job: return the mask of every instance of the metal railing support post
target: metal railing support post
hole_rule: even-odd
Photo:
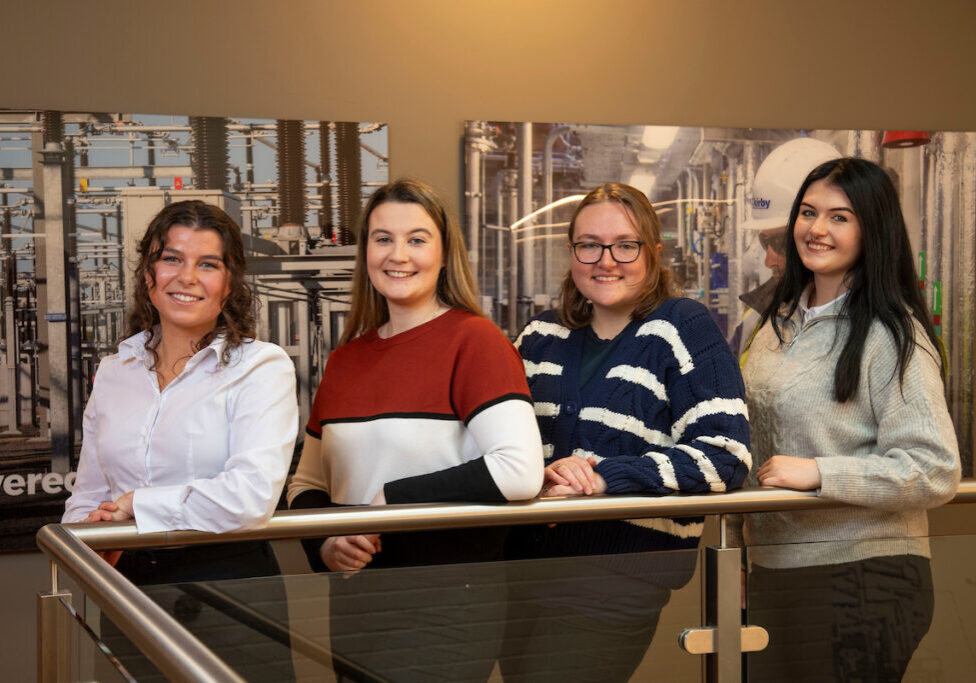
[[[50,524],[41,529],[37,536],[38,546],[63,568],[65,572],[99,607],[140,651],[172,682],[245,683],[244,679],[201,642],[172,616],[99,557],[77,537],[62,525]],[[92,527],[101,526],[96,524],[82,525]]]
[[[61,599],[71,603],[72,595],[67,591],[54,591],[48,594],[38,593],[37,612],[38,622],[37,641],[37,679],[39,683],[57,683],[70,680],[70,649],[71,615],[61,606]]]
[[[704,575],[705,587],[705,627],[685,629],[679,637],[679,645],[687,652],[706,656],[704,671],[706,681],[710,683],[740,683],[742,674],[742,652],[753,652],[763,650],[768,643],[768,633],[762,626],[742,626],[741,621],[741,606],[743,602],[741,573],[742,569],[742,549],[738,547],[727,547],[727,520],[724,514],[720,516],[720,547],[706,547]]]
[[[706,655],[706,680],[710,683],[739,683],[741,679],[741,656],[742,650],[741,625],[741,548],[721,548],[710,546],[706,548],[705,575],[705,598],[706,624],[714,628],[715,647],[713,652]]]

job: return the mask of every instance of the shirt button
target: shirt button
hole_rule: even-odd
[[[577,404],[571,401],[564,404],[564,413],[570,415],[577,413],[578,408]]]

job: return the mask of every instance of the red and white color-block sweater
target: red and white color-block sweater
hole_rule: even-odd
[[[429,322],[384,340],[373,330],[336,349],[329,358],[310,416],[301,460],[287,492],[291,508],[368,504],[382,488],[388,503],[526,500],[538,494],[544,473],[541,442],[520,355],[492,322],[464,311],[451,310]],[[383,535],[385,565],[404,563],[391,557],[389,535]],[[455,559],[417,556],[417,561]],[[319,555],[308,552],[314,568]],[[423,535],[429,540],[446,532]]]

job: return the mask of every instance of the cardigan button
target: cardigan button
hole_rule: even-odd
[[[577,413],[578,408],[577,404],[571,401],[564,404],[564,413],[569,415]]]

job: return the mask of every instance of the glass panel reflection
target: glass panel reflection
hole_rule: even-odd
[[[701,622],[697,585],[691,584],[694,598],[690,607],[685,600],[675,600],[684,622],[679,626],[662,622],[664,608],[672,600],[674,591],[689,585],[697,567],[698,550],[531,560],[507,563],[509,595],[506,630],[500,666],[505,681],[561,681],[700,680],[700,661],[677,650],[677,633]],[[647,655],[654,641],[658,643],[658,657],[648,662]],[[684,674],[680,673],[682,663],[693,664]]]
[[[354,574],[313,574],[150,586],[142,589],[247,680],[488,681],[530,681],[701,681],[701,658],[682,652],[677,644],[679,632],[702,623],[697,550],[665,552],[367,570]],[[164,679],[105,618],[101,620],[104,638],[140,681]]]
[[[70,624],[68,632],[70,659],[68,680],[77,681],[101,681],[110,683],[135,680],[121,664],[74,607],[63,600],[59,600],[59,608],[68,613],[64,623]]]
[[[934,613],[930,628],[917,648],[907,669],[904,680],[922,683],[970,680],[976,670],[976,581],[973,570],[973,559],[976,555],[976,535],[930,537],[934,608]]]
[[[549,559],[366,571],[349,577],[337,574],[289,578],[293,632],[309,635],[296,611],[312,595],[325,602],[322,592],[327,586],[330,620],[318,619],[319,642],[329,643],[337,670],[351,680],[361,680],[366,673],[393,681],[438,680],[477,681],[537,681],[699,681],[701,660],[679,651],[676,640],[683,629],[700,623],[701,605],[696,573],[698,550]],[[321,628],[329,628],[331,637],[322,638]]]
[[[747,548],[747,598],[746,623],[762,626],[769,631],[769,645],[764,651],[746,655],[746,681],[825,680],[938,681],[967,680],[976,668],[976,588],[967,570],[976,547],[974,536],[926,539],[875,539],[888,547],[912,547],[920,549],[917,553],[879,555],[830,564],[809,562],[810,557],[829,558],[851,553],[851,541]],[[776,560],[802,556],[808,560],[801,565]]]
[[[288,681],[294,679],[288,624],[286,596],[283,577],[259,577],[259,578],[189,583],[148,585],[140,587],[147,595],[243,677],[249,681]],[[100,620],[102,640],[138,681],[167,681],[165,677],[114,624],[103,614]]]

